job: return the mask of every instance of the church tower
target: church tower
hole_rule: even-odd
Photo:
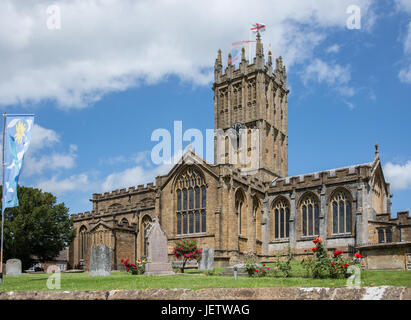
[[[274,67],[271,52],[269,50],[267,63],[264,58],[263,44],[259,33],[257,33],[256,50],[256,55],[252,64],[246,59],[245,49],[243,47],[241,61],[238,69],[231,61],[231,54],[229,54],[227,66],[223,74],[221,50],[218,51],[214,72],[215,76],[213,87],[214,95],[214,108],[215,130],[221,129],[225,132],[231,128],[237,130],[239,129],[259,129],[259,155],[258,168],[265,180],[270,181],[275,177],[284,177],[288,175],[288,142],[287,119],[287,96],[289,92],[286,83],[286,69],[283,65],[281,56],[276,61]],[[215,140],[214,152],[215,156],[214,163],[218,164],[217,148]],[[248,144],[248,153],[251,148]]]

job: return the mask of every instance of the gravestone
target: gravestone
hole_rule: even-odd
[[[200,263],[199,269],[202,270],[210,270],[214,269],[214,249],[212,248],[202,248],[202,257]]]
[[[219,274],[222,276],[233,276],[234,274],[234,269],[237,268],[238,276],[248,276],[248,274],[245,263],[240,263],[226,268]]]
[[[109,276],[111,272],[112,262],[113,250],[103,244],[97,246],[93,245],[91,249],[90,263],[89,274],[91,276]]]
[[[11,276],[17,276],[21,275],[22,271],[22,269],[21,260],[17,259],[10,259],[6,261],[6,275]]]
[[[146,268],[145,275],[170,275],[174,274],[171,264],[168,259],[167,238],[164,232],[161,227],[157,218],[155,218],[150,227],[147,234],[148,248],[148,252]]]
[[[196,260],[189,260],[191,261],[187,261],[185,265],[185,268],[198,268],[198,264]],[[183,261],[171,261],[172,268],[177,268],[181,269],[183,265]]]

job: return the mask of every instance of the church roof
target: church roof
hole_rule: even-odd
[[[276,186],[277,182],[281,181],[285,181],[285,183],[290,183],[292,177],[293,178],[299,178],[300,182],[304,181],[304,177],[307,176],[312,176],[315,178],[313,179],[318,179],[322,173],[328,173],[329,176],[332,177],[336,175],[336,171],[345,170],[349,169],[348,170],[349,175],[350,174],[354,174],[357,168],[362,167],[373,167],[375,163],[375,159],[373,162],[366,163],[348,166],[337,168],[320,171],[303,174],[299,175],[295,175],[281,178],[277,178],[272,181],[271,186]]]

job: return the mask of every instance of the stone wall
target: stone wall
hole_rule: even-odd
[[[130,259],[131,263],[133,263],[137,260],[136,255],[136,237],[135,233],[122,231],[116,231],[116,241],[115,248],[113,256],[113,269],[120,270],[124,269],[121,259],[127,260],[125,259]]]
[[[411,300],[411,287],[372,287],[350,288],[345,287],[333,288],[310,288],[288,287],[274,287],[272,288],[214,288],[197,290],[183,289],[159,289],[137,290],[66,291],[38,291],[16,292],[0,292],[0,300],[219,300],[325,300]]]
[[[362,264],[366,269],[371,270],[408,270],[408,265],[411,270],[411,262],[409,256],[411,253],[411,242],[399,242],[395,243],[386,243],[370,245],[366,245],[357,247],[357,250],[363,255],[363,259]]]

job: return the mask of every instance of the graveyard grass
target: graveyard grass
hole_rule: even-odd
[[[186,270],[186,275],[162,276],[155,276],[133,275],[123,272],[112,272],[110,276],[104,277],[90,277],[87,272],[81,273],[61,273],[61,291],[83,291],[106,290],[126,290],[143,289],[164,288],[168,289],[175,288],[196,289],[213,288],[244,288],[267,287],[286,287],[290,286],[299,287],[342,287],[346,285],[346,279],[314,279],[306,277],[301,267],[296,262],[293,267],[292,277],[288,278],[280,277],[266,277],[256,278],[240,277],[235,281],[233,277],[221,276],[217,276],[224,268],[218,268],[207,274],[207,272],[195,270]],[[361,286],[411,286],[411,273],[408,271],[361,271]],[[5,276],[3,284],[0,284],[0,291],[26,291],[49,290],[46,285],[47,280],[51,274],[23,274],[20,276]]]

